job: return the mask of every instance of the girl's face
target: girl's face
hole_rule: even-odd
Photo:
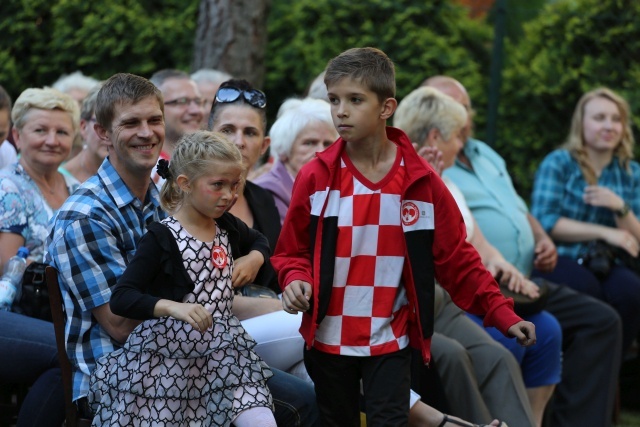
[[[606,98],[601,97],[597,97],[588,101],[584,106],[583,127],[583,137],[585,148],[595,151],[611,151],[615,150],[621,141],[623,130],[623,124],[619,109],[614,102]]]
[[[338,135],[333,125],[325,122],[316,121],[312,122],[299,132],[292,144],[289,156],[284,159],[284,164],[291,175],[295,177],[301,168],[307,163],[314,158],[316,153],[326,149],[337,139]]]
[[[241,151],[243,159],[243,163],[247,171],[251,170],[268,147],[270,142],[269,138],[265,136],[265,131],[262,119],[258,111],[254,108],[250,106],[242,104],[231,104],[222,107],[213,126],[212,130],[225,134],[229,140],[235,143]]]
[[[241,168],[236,165],[218,161],[212,161],[209,169],[211,172],[201,176],[190,183],[183,181],[182,187],[188,194],[186,197],[184,206],[192,208],[200,215],[210,218],[219,218],[230,206],[236,195],[241,179]]]

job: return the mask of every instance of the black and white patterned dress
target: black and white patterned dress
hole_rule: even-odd
[[[273,373],[252,349],[257,344],[246,332],[231,311],[233,296],[231,281],[233,266],[227,232],[217,227],[214,243],[203,243],[190,236],[173,216],[162,221],[172,232],[182,254],[184,265],[195,286],[195,290],[184,297],[183,302],[200,303],[213,314],[213,328],[202,333],[194,329],[187,323],[168,317],[147,320],[134,329],[124,346],[100,359],[91,378],[89,399],[96,413],[93,425],[152,426],[228,426],[241,411],[258,406],[272,407],[272,399],[265,382]]]

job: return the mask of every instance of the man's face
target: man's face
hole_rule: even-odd
[[[203,100],[203,104],[204,118],[202,126],[203,130],[207,128],[207,120],[216,94],[219,87],[219,85],[208,81],[199,81],[197,85]]]
[[[153,168],[156,164],[165,138],[165,125],[162,111],[159,102],[153,95],[141,100],[134,104],[129,102],[117,104],[114,110],[114,117],[110,129],[106,129],[96,123],[95,129],[100,138],[109,145],[109,159],[116,170],[124,177],[128,176],[138,178],[149,177]]]
[[[202,100],[197,86],[194,81],[184,78],[169,78],[160,87],[164,99],[165,113],[166,135],[167,142],[173,145],[181,137],[185,134],[194,132],[200,129],[201,124],[204,115],[202,107]],[[167,150],[173,147],[166,147]]]
[[[472,135],[473,123],[473,110],[471,106],[471,101],[465,88],[459,82],[453,82],[440,85],[439,84],[432,86],[450,96],[464,107],[467,112],[467,121],[460,132],[460,136],[465,144],[467,140]]]

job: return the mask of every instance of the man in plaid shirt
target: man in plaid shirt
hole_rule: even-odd
[[[433,302],[435,277],[448,290],[455,302],[467,311],[485,315],[485,322],[516,338],[523,345],[535,344],[535,327],[514,314],[512,301],[504,298],[490,273],[485,270],[475,249],[465,241],[465,227],[456,203],[439,177],[417,153],[403,131],[386,127],[386,121],[396,109],[394,65],[383,52],[371,47],[347,50],[329,62],[325,76],[334,123],[341,138],[304,167],[296,178],[291,201],[272,263],[279,274],[279,281],[284,290],[282,307],[290,313],[304,311],[301,332],[306,341],[305,364],[314,383],[322,421],[324,425],[359,426],[360,379],[363,384],[368,426],[407,425],[410,365],[409,341],[422,351],[425,362],[429,361],[430,338],[433,331]]]

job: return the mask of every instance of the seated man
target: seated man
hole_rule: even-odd
[[[574,291],[568,287],[551,284],[546,310],[553,314],[559,322],[563,333],[563,357],[561,382],[557,385],[549,412],[553,427],[587,425],[610,426],[612,422],[613,403],[620,364],[622,339],[620,317],[610,306],[586,295]],[[470,115],[462,135],[464,146],[454,165],[442,174],[451,179],[461,190],[471,211],[487,241],[497,248],[507,261],[517,267],[527,277],[534,266],[541,271],[552,271],[557,263],[557,253],[553,242],[537,221],[528,211],[524,202],[517,194],[506,169],[504,160],[487,145],[470,137],[472,122]],[[451,96],[470,111],[471,102],[465,88],[457,81],[449,77],[437,76],[426,80],[423,85],[434,87]]]
[[[129,74],[116,74],[106,81],[98,95],[95,112],[97,121],[95,129],[100,138],[109,146],[109,155],[95,175],[85,182],[62,206],[53,220],[52,232],[48,241],[47,263],[57,268],[67,316],[67,349],[73,371],[73,397],[84,416],[92,416],[86,400],[89,388],[89,377],[100,357],[119,348],[139,322],[115,315],[110,311],[109,302],[112,290],[135,252],[137,243],[149,224],[167,216],[160,208],[158,191],[151,181],[150,174],[157,161],[164,141],[165,131],[162,96],[159,90],[146,79]],[[267,383],[274,398],[276,421],[282,425],[313,425],[318,420],[313,387],[294,377],[273,368],[274,375]],[[257,315],[255,307],[236,298],[233,311],[241,318]],[[248,314],[244,311],[247,307],[255,312]]]

